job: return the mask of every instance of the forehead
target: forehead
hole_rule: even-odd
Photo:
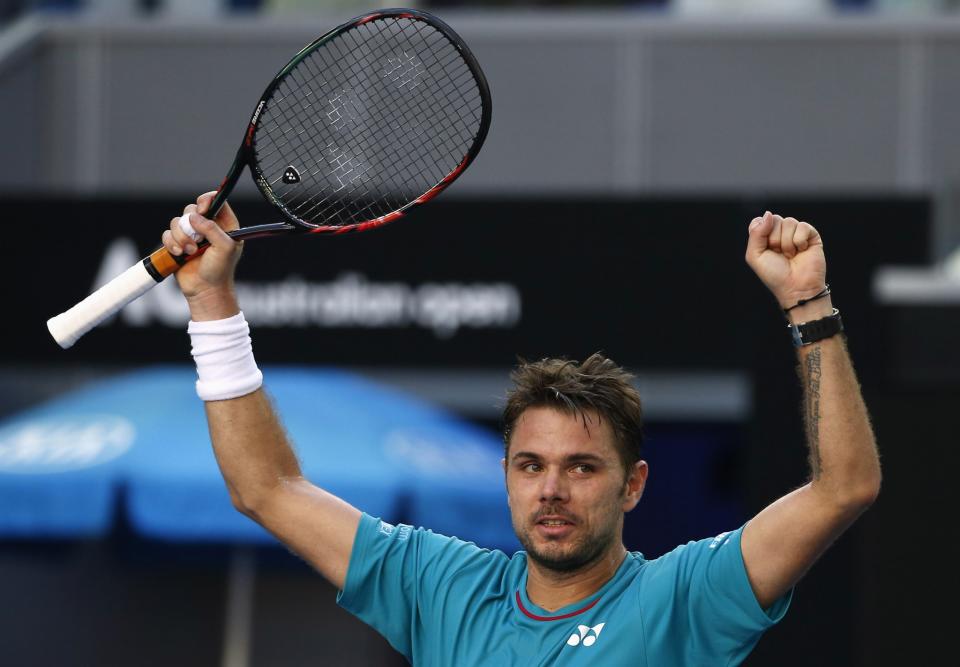
[[[545,458],[553,456],[560,458],[580,453],[591,453],[605,458],[617,456],[613,431],[607,420],[602,420],[597,413],[590,411],[580,414],[562,412],[550,407],[536,407],[525,410],[519,417],[512,432],[509,444],[509,452],[525,451],[537,454]]]

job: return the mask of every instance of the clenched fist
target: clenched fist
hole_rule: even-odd
[[[791,217],[784,218],[768,211],[761,217],[754,218],[749,225],[749,237],[746,252],[746,262],[773,294],[783,308],[794,306],[800,299],[808,299],[823,290],[826,284],[826,262],[821,238],[815,227]]]

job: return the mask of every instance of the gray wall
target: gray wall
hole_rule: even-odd
[[[960,19],[895,20],[872,17],[708,21],[630,13],[447,13],[443,16],[469,42],[489,77],[494,99],[494,123],[482,156],[447,196],[499,194],[686,194],[767,191],[796,193],[927,192],[944,202],[935,239],[939,255],[960,239],[947,204],[960,176]],[[38,190],[96,194],[191,193],[215,187],[222,178],[262,87],[297,48],[344,17],[333,16],[295,23],[260,19],[236,19],[189,25],[157,20],[110,23],[32,18],[0,36],[0,99],[5,100],[1,129],[0,191]],[[240,192],[254,191],[245,178]]]

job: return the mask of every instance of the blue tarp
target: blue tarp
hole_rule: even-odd
[[[74,537],[102,535],[110,531],[121,506],[138,533],[159,539],[189,541],[263,542],[274,538],[233,509],[210,446],[202,402],[194,394],[195,371],[187,366],[150,368],[97,382],[0,423],[0,537]],[[492,547],[512,548],[517,544],[511,530],[500,464],[502,449],[498,436],[424,402],[340,370],[291,367],[265,368],[266,386],[273,397],[309,480],[367,512],[394,522],[405,521]]]

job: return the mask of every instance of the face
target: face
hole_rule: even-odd
[[[646,462],[637,462],[625,480],[623,464],[618,454],[610,425],[591,412],[583,416],[566,414],[549,407],[529,408],[519,418],[513,430],[504,464],[509,502],[514,530],[529,557],[542,566],[557,571],[568,572],[587,567],[622,542],[623,513],[632,510],[640,499],[647,474]]]

